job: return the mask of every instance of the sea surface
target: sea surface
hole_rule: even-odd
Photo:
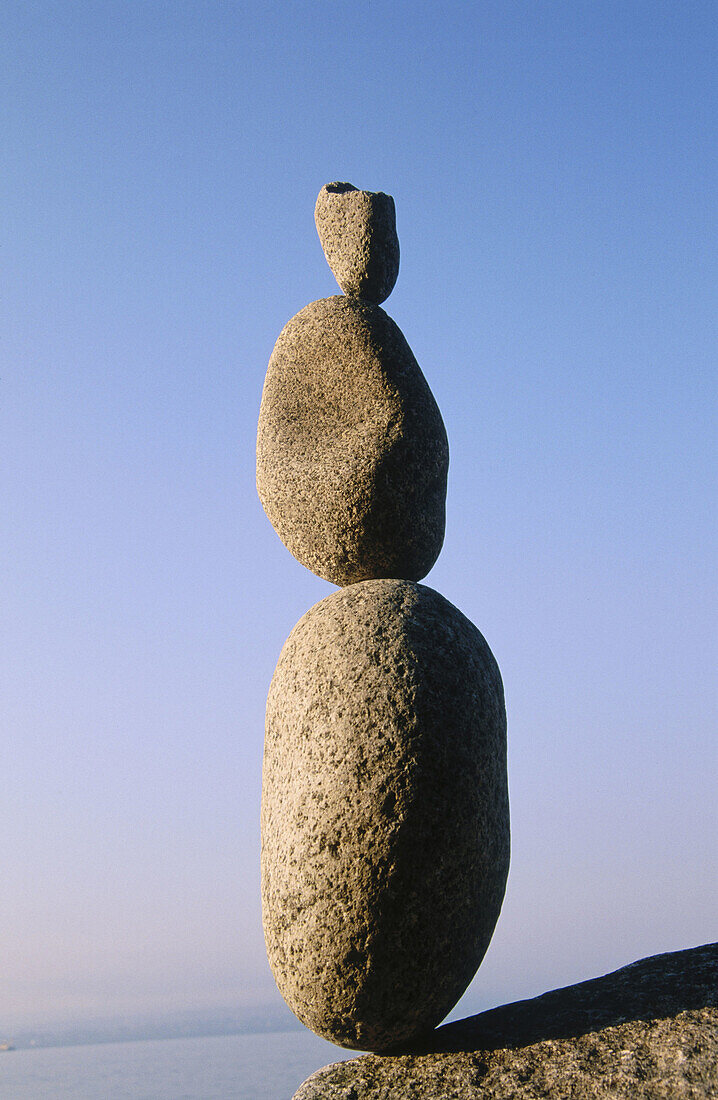
[[[308,1032],[293,1031],[261,1034],[156,1040],[15,1050],[0,1053],[0,1100],[289,1100],[304,1079],[321,1066],[353,1056]]]

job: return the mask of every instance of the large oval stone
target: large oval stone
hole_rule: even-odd
[[[489,944],[502,902],[510,858],[504,699],[499,669],[485,639],[466,617],[431,588],[400,580],[375,580],[347,587],[314,605],[296,625],[282,650],[268,696],[262,798],[262,904],[267,955],[280,991],[300,1021],[340,1046],[385,1051],[437,1025],[465,991]]]
[[[277,340],[265,378],[257,435],[257,488],[266,513],[285,545],[304,566],[333,583],[344,585],[371,578],[396,577],[419,580],[429,571],[439,554],[444,538],[448,445],[442,418],[428,385],[400,329],[380,307],[339,295],[311,303],[288,322]]]

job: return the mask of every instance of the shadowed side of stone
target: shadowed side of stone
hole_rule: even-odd
[[[499,1008],[438,1028],[421,1047],[391,1056],[372,1055],[329,1066],[312,1075],[295,1094],[294,1100],[424,1100],[428,1097],[449,1100],[507,1100],[514,1097],[583,1100],[617,1098],[648,1100],[704,1100],[718,1095],[718,943],[647,958],[608,975]]]

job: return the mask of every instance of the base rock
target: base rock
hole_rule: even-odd
[[[439,1028],[420,1047],[392,1056],[370,1055],[325,1067],[309,1077],[296,1093],[293,1100],[504,1100],[515,1098],[642,1100],[703,1100],[718,1096],[718,943],[640,960],[608,975],[502,1007]]]

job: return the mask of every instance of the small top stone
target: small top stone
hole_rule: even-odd
[[[399,244],[396,232],[395,205],[392,197],[382,192],[363,191],[346,182],[333,182],[325,185],[319,193],[315,209],[315,223],[326,259],[341,289],[347,296],[356,297],[375,304],[383,302],[390,294],[396,282],[399,268]]]

